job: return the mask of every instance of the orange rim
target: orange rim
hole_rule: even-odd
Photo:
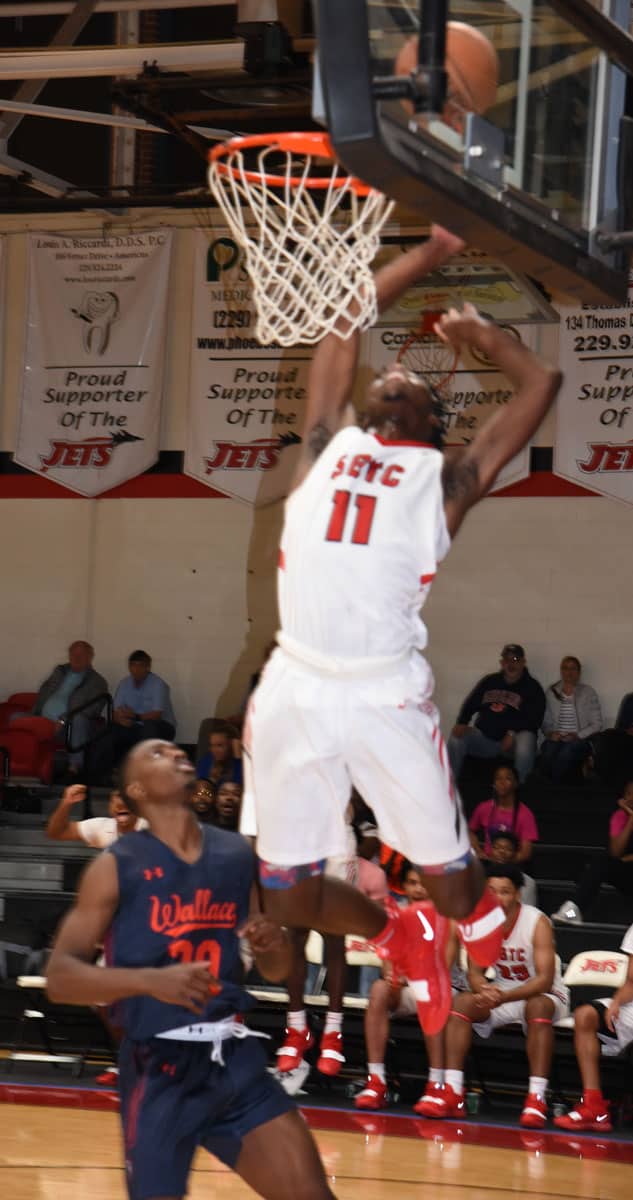
[[[339,189],[350,186],[358,196],[367,197],[374,189],[352,176],[342,175],[335,179],[315,176],[290,176],[270,174],[255,170],[244,170],[223,160],[233,153],[260,147],[266,147],[309,157],[325,158],[335,164],[337,160],[328,134],[317,132],[291,132],[253,135],[238,137],[217,145],[209,153],[209,163],[219,175],[231,176],[237,180],[244,179],[251,183],[264,183],[271,187],[304,187],[314,190],[323,190],[333,187]]]
[[[430,340],[439,341],[433,327],[442,315],[442,311],[427,311],[422,314],[418,328],[411,333],[399,350],[397,356],[397,362],[402,363],[411,352],[420,351]],[[420,353],[417,361],[422,364],[420,368],[416,366],[411,368],[434,377],[434,384],[439,388],[447,384],[455,374],[459,359],[458,353],[452,348],[441,343],[445,347],[446,355],[446,361],[440,369],[429,360],[428,366],[424,364]]]

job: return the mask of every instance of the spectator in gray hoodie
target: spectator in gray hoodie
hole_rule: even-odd
[[[563,782],[577,775],[591,751],[591,739],[602,730],[602,717],[599,699],[596,692],[590,685],[580,682],[581,664],[577,657],[569,655],[562,659],[560,668],[561,679],[546,689],[546,708],[542,728],[545,739],[541,748],[541,769],[556,782]]]

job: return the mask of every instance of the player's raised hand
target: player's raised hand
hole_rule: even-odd
[[[442,226],[434,223],[431,227],[431,237],[434,243],[440,244],[445,249],[447,256],[452,256],[461,252],[466,248],[466,242],[456,235],[447,230]]]
[[[85,785],[81,784],[73,784],[65,789],[63,793],[62,800],[63,805],[69,808],[80,802],[85,801],[87,790]]]
[[[464,345],[469,345],[477,342],[482,332],[489,328],[490,324],[471,303],[466,302],[462,310],[452,307],[438,319],[433,328],[440,339],[458,350]]]
[[[208,1003],[210,990],[218,990],[218,981],[211,975],[207,963],[193,963],[191,964],[178,964],[166,967],[148,970],[148,994],[164,1003],[185,1007],[197,1015],[201,1014]]]

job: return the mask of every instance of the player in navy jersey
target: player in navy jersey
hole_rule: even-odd
[[[314,1142],[293,1103],[268,1072],[262,1042],[244,1025],[243,1013],[253,1003],[241,985],[240,936],[247,936],[259,971],[274,982],[286,978],[291,961],[285,931],[258,910],[254,852],[239,834],[198,824],[190,802],[196,775],[185,754],[173,743],[148,739],[131,750],[121,770],[121,785],[131,808],[147,819],[149,828],[121,839],[87,867],[75,904],[60,928],[48,967],[48,993],[54,1001],[81,1005],[114,1004],[125,1036],[120,1055],[120,1094],[129,1200],[178,1200],[185,1195],[193,1155],[200,1144],[237,1172],[258,1195],[274,1200],[325,1200],[332,1197]],[[107,952],[107,967],[92,966],[95,947],[103,939]]]

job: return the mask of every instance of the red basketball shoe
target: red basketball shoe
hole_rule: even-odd
[[[445,1118],[448,1114],[448,1105],[446,1099],[444,1085],[437,1083],[428,1082],[423,1096],[414,1104],[413,1108],[415,1112],[422,1116],[433,1119],[440,1119]]]
[[[369,1075],[367,1081],[365,1088],[357,1095],[354,1101],[355,1108],[366,1110],[375,1110],[386,1106],[387,1102],[387,1085],[376,1075]]]
[[[533,1128],[543,1128],[547,1121],[547,1106],[545,1100],[536,1094],[530,1093],[526,1098],[523,1110],[520,1119],[520,1125],[524,1127]]]
[[[456,1092],[449,1084],[444,1084],[444,1098],[446,1105],[445,1117],[449,1118],[464,1117],[466,1112],[464,1094]]]
[[[291,1028],[286,1029],[284,1042],[277,1051],[277,1071],[282,1074],[293,1070],[299,1065],[305,1054],[314,1044],[314,1037],[306,1026],[302,1031]]]
[[[490,888],[486,886],[483,893],[474,909],[465,920],[457,922],[458,934],[469,955],[475,963],[484,968],[491,966],[500,958],[504,932],[505,915],[495,896]]]
[[[442,1030],[449,1016],[452,999],[450,972],[445,959],[451,923],[440,914],[429,900],[410,905],[401,912],[401,925],[408,937],[407,953],[403,961],[404,973],[415,996],[418,1018],[424,1033],[432,1035]]]
[[[608,1105],[604,1102],[598,1105],[590,1105],[583,1098],[577,1105],[565,1115],[554,1118],[553,1123],[557,1128],[569,1131],[576,1131],[589,1130],[597,1132],[611,1132],[613,1127],[611,1121]]]
[[[317,1068],[319,1072],[328,1076],[337,1076],[346,1060],[343,1051],[343,1036],[338,1030],[322,1034],[320,1045],[320,1052],[317,1064]]]

